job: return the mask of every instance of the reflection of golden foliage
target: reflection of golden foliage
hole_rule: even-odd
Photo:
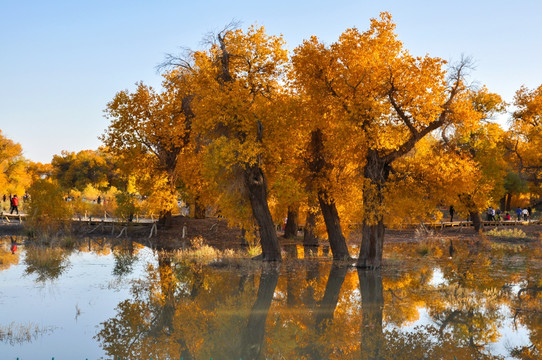
[[[14,254],[7,248],[2,244],[0,244],[0,271],[6,270],[8,269],[13,265],[17,265],[19,262],[19,251]]]
[[[37,274],[37,282],[43,282],[47,280],[54,280],[60,276],[68,266],[68,259],[69,253],[64,249],[56,247],[28,246],[25,250],[26,255],[24,261],[27,266],[25,272],[27,274]]]

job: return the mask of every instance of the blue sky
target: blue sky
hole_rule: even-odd
[[[449,60],[458,59],[463,54],[474,58],[477,67],[470,76],[477,84],[484,84],[511,102],[515,92],[522,85],[532,88],[542,85],[542,1],[475,1],[336,0],[332,1],[240,1],[92,0],[48,1],[0,0],[0,127],[2,134],[21,144],[26,157],[35,161],[48,162],[63,150],[72,151],[97,148],[100,144],[98,137],[109,124],[102,114],[107,104],[119,90],[135,88],[134,83],[141,81],[159,88],[160,76],[155,69],[167,53],[176,53],[181,46],[198,49],[203,36],[210,31],[219,30],[234,19],[241,21],[243,27],[256,23],[264,26],[269,34],[283,34],[290,50],[314,34],[329,45],[347,28],[368,29],[369,18],[376,17],[382,11],[390,11],[397,25],[398,36],[412,54],[437,56]]]

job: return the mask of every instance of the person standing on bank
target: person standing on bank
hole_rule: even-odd
[[[451,205],[449,209],[450,217],[450,222],[453,222],[453,218],[455,213],[455,210],[453,205]]]
[[[17,214],[19,214],[18,208],[19,202],[19,200],[16,194],[11,198],[11,205],[10,214],[13,214],[13,211],[16,211]]]

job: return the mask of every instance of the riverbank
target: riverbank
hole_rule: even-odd
[[[146,238],[155,245],[173,249],[186,247],[190,245],[190,241],[195,238],[202,238],[205,243],[222,249],[241,246],[242,240],[242,233],[240,229],[229,227],[226,220],[218,218],[194,219],[182,216],[174,216],[170,228],[159,228],[157,234],[149,239],[150,228],[130,229],[124,237],[135,238]],[[385,242],[390,243],[415,242],[431,238],[439,238],[445,240],[473,240],[482,236],[474,232],[473,227],[446,227],[442,229],[428,229],[420,228],[386,229]],[[523,231],[529,240],[540,239],[542,234],[542,225],[537,224],[519,225],[511,226],[486,228],[483,234],[488,237],[495,238],[495,236],[487,235],[488,232],[494,229],[498,230],[503,229],[510,230],[517,229]],[[25,236],[24,224],[14,221],[9,223],[0,221],[0,235],[17,236]],[[77,228],[74,233],[79,236],[86,236],[117,237],[116,233],[112,235],[110,231],[89,233],[85,229]],[[353,245],[359,244],[361,236],[359,231],[353,231],[349,236],[347,242]],[[295,239],[283,239],[278,232],[280,244],[302,243],[302,233]],[[320,244],[327,245],[325,238]]]

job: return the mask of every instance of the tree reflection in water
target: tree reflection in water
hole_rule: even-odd
[[[277,268],[274,264],[266,264],[261,273],[257,296],[257,298],[250,312],[246,328],[243,333],[241,344],[241,350],[240,359],[261,359],[265,357],[262,351],[264,345],[264,341],[266,326],[266,321],[277,284],[279,276],[279,272]]]
[[[115,265],[113,271],[113,275],[120,277],[130,274],[133,270],[134,264],[138,261],[137,253],[134,248],[134,244],[132,240],[126,240],[121,246],[113,250],[113,254],[115,261]]]
[[[109,356],[127,359],[211,358],[216,359],[422,359],[501,359],[505,356],[494,352],[492,344],[500,340],[501,330],[507,321],[515,320],[518,325],[530,329],[530,345],[511,348],[506,356],[523,359],[536,358],[541,341],[540,266],[528,259],[530,254],[523,254],[524,273],[509,265],[510,254],[505,251],[473,256],[459,247],[455,259],[426,259],[385,268],[381,271],[358,270],[320,259],[287,260],[279,267],[274,264],[247,263],[243,265],[214,267],[177,259],[168,253],[160,253],[158,268],[149,266],[147,278],[133,285],[132,297],[118,304],[117,315],[104,323],[96,336]],[[507,320],[503,307],[511,309],[516,318]],[[521,292],[510,291],[512,284],[523,284]],[[432,281],[435,269],[439,269],[440,282]]]
[[[56,279],[66,270],[69,265],[68,259],[71,252],[65,249],[57,247],[51,247],[36,245],[26,247],[24,262],[26,266],[25,275],[36,275],[36,281],[41,283],[49,280],[51,281]]]
[[[384,303],[382,277],[380,271],[370,271],[359,269],[358,274],[361,297],[362,309],[361,338],[361,359],[379,359],[384,358],[382,353],[384,349],[384,337],[382,324]]]

